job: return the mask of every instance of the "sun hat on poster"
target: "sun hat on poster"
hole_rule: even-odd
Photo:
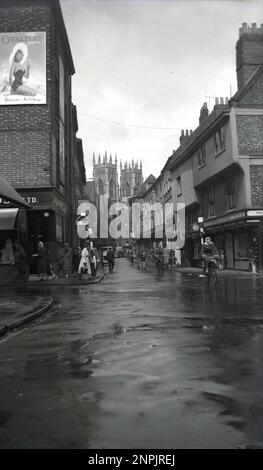
[[[21,65],[25,62],[28,56],[28,48],[25,43],[20,42],[22,43],[18,43],[14,46],[12,51],[9,57],[9,64],[11,65],[13,62],[16,54],[18,50],[21,50],[23,54],[23,57],[20,63],[21,63]]]

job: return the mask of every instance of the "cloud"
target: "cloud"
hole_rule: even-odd
[[[238,38],[238,29],[242,22],[260,22],[262,3],[255,1],[160,1],[68,0],[61,0],[62,7],[76,69],[76,74],[73,79],[73,98],[78,110],[79,135],[83,140],[87,173],[91,177],[92,153],[106,151],[124,158],[142,158],[145,176],[150,173],[158,175],[168,156],[179,146],[180,128],[194,128],[198,125],[199,111],[204,101],[208,101],[211,108],[213,100],[206,96],[229,96],[231,84],[233,94],[236,88],[235,65],[235,44]],[[130,125],[141,125],[161,127],[176,127],[174,131],[123,127],[90,118],[86,114]]]

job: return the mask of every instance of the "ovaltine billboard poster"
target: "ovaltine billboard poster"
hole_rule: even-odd
[[[46,32],[25,32],[13,33],[9,33],[0,33],[0,105],[7,105],[46,104]]]

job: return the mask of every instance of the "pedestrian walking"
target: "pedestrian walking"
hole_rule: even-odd
[[[40,277],[40,280],[45,280],[43,279],[47,276],[46,274],[47,270],[46,257],[46,250],[43,242],[41,241],[39,241],[38,246],[38,254],[37,252],[38,260],[38,264],[37,262],[38,269],[38,273]]]
[[[147,270],[146,269],[146,252],[145,250],[141,253],[140,258],[140,269],[143,271]]]
[[[47,277],[50,277],[52,280],[56,278],[57,277],[55,273],[54,272],[49,249],[48,244],[46,246],[46,265]]]
[[[58,277],[60,277],[64,275],[64,269],[63,271],[64,263],[64,249],[62,246],[58,251],[57,257],[58,263]]]
[[[163,249],[163,257],[164,265],[165,269],[167,269],[169,265],[170,252],[169,247],[168,249],[167,247]]]
[[[115,262],[115,258],[114,254],[113,249],[111,246],[110,248],[107,252],[107,256],[106,258],[108,262],[109,268],[109,272],[112,273],[114,268]]]
[[[15,265],[15,261],[13,244],[11,240],[12,239],[7,238],[6,240],[4,249],[1,250],[1,264],[11,265]]]
[[[63,266],[63,270],[65,274],[66,278],[69,278],[72,268],[72,248],[70,247],[68,242],[66,242],[64,246],[64,251]]]
[[[91,276],[90,257],[88,246],[88,244],[85,244],[84,248],[82,249],[81,256],[80,264],[79,265],[78,273],[81,277],[82,274]]]
[[[27,256],[25,251],[21,244],[20,245],[19,241],[15,241],[14,245],[15,247],[14,255],[16,267],[17,267],[17,279],[21,280],[25,282],[27,281],[28,277],[29,270],[27,260]]]
[[[72,258],[72,270],[73,276],[77,276],[80,262],[81,256],[81,252],[80,248],[76,247],[75,247],[73,251]]]
[[[96,277],[97,269],[97,264],[96,253],[94,248],[93,247],[90,251],[90,259],[91,271],[91,275],[94,279]]]

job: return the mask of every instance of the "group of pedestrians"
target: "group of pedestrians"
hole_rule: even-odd
[[[148,253],[144,249],[136,256],[134,249],[129,250],[128,254],[128,258],[133,266],[135,258],[137,257],[138,263],[137,268],[142,271],[146,271],[147,265],[147,260],[152,259],[156,267],[158,272],[162,272],[170,267],[175,266],[173,265],[180,266],[181,264],[181,256],[180,259],[177,252],[176,254],[176,258],[172,256],[172,250],[166,247],[164,248],[160,246],[154,246]],[[179,249],[178,251],[181,253]],[[152,262],[149,263],[152,264]]]
[[[96,249],[90,246],[89,242],[85,242],[82,249],[79,247],[71,248],[68,242],[66,242],[63,247],[60,248],[57,255],[58,275],[59,278],[66,277],[64,278],[75,277],[85,275],[92,278],[96,277],[97,271],[97,262]],[[38,242],[38,251],[36,255],[32,255],[38,257],[38,274],[42,280],[46,278],[50,279],[50,274],[52,279],[57,277],[53,270],[53,267],[50,260],[49,250],[45,246],[43,242]]]

